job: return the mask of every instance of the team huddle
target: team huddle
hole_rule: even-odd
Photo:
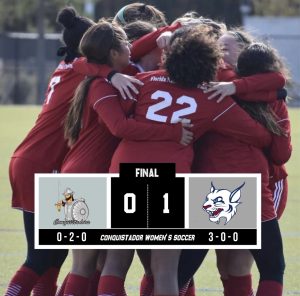
[[[72,250],[73,265],[57,292],[57,280],[60,269],[68,254],[68,250],[34,250],[34,173],[119,173],[119,163],[176,163],[176,173],[260,173],[262,194],[262,248],[254,250],[216,250],[217,265],[225,296],[251,296],[256,289],[256,296],[283,296],[283,278],[285,266],[281,234],[278,221],[284,210],[287,199],[287,174],[284,164],[289,160],[291,153],[290,123],[285,100],[287,93],[284,87],[289,75],[277,52],[271,46],[257,41],[249,34],[241,29],[227,29],[225,24],[201,17],[190,11],[167,26],[163,12],[150,5],[132,3],[122,8],[111,21],[101,19],[96,23],[79,15],[69,6],[58,13],[57,22],[62,25],[64,46],[58,49],[57,55],[64,57],[50,78],[43,106],[34,126],[15,151],[11,159],[9,173],[13,194],[11,206],[22,210],[27,244],[27,258],[12,278],[6,292],[5,296],[55,296],[126,296],[124,283],[134,255],[134,250]],[[193,277],[205,258],[208,250],[155,249],[151,250],[136,250],[145,272],[140,284],[140,295],[195,296]],[[254,260],[259,272],[259,285],[253,289],[251,279],[251,270]]]

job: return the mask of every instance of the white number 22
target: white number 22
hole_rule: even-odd
[[[151,99],[156,100],[160,98],[164,100],[160,102],[153,105],[149,107],[147,111],[146,118],[154,121],[163,122],[167,122],[167,116],[157,114],[157,112],[166,108],[172,105],[173,98],[169,92],[158,90],[152,94]],[[189,106],[174,112],[170,120],[171,123],[176,123],[180,121],[186,115],[188,115],[196,112],[197,108],[197,104],[194,98],[187,96],[183,95],[176,99],[176,104],[182,105],[184,104],[188,104]]]

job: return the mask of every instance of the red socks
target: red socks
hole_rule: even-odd
[[[69,272],[68,278],[64,292],[63,296],[85,296],[86,292],[88,288],[89,282],[89,278],[88,278],[78,275],[70,273]]]
[[[196,295],[195,288],[194,279],[192,278],[190,282],[187,290],[185,294],[185,296],[194,296]]]
[[[183,287],[179,289],[179,296],[185,296],[189,286],[190,282],[190,279]]]
[[[151,296],[153,294],[154,284],[153,276],[152,275],[150,276],[144,275],[140,284],[140,296]]]
[[[228,284],[229,280],[227,279],[225,279],[221,277],[220,279],[221,279],[223,286],[223,292],[224,296],[230,295],[228,293]]]
[[[60,269],[52,267],[47,270],[39,279],[35,286],[34,286],[32,295],[35,296],[55,296],[56,291],[57,287],[56,284],[58,276]]]
[[[66,277],[65,277],[63,282],[59,288],[55,296],[62,296],[64,295],[64,291],[68,280],[68,277],[70,273],[68,273]]]
[[[282,296],[283,292],[283,286],[279,282],[273,281],[261,281],[259,284],[258,290],[256,294],[256,296]]]
[[[98,296],[103,296],[101,295],[109,296],[107,295],[122,296],[126,296],[126,293],[124,285],[124,279],[114,276],[104,275],[106,276],[101,276],[100,279],[98,287]]]
[[[229,277],[227,281],[224,295],[227,296],[251,296],[255,294],[253,294],[252,285],[252,279],[251,274],[248,275],[235,277],[237,276],[229,276]]]
[[[34,286],[40,277],[40,276],[33,271],[29,268],[22,266],[15,274],[13,278],[12,278],[5,294],[5,296],[29,296]]]
[[[97,294],[97,290],[101,273],[97,270],[96,270],[94,274],[90,277],[90,283],[89,281],[88,291],[87,291],[85,296],[96,296]]]

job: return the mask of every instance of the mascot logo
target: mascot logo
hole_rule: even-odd
[[[76,199],[74,197],[74,192],[71,188],[66,188],[65,192],[63,194],[64,196],[64,200],[62,200],[58,201],[55,205],[59,213],[61,209],[62,206],[64,208],[64,212],[65,220],[61,221],[59,219],[55,219],[54,224],[63,224],[65,225],[66,223],[70,224],[89,224],[90,222],[88,219],[89,213],[89,209],[86,203],[84,198]],[[61,222],[65,222],[65,223],[59,223]]]
[[[210,192],[206,197],[205,202],[201,208],[209,214],[209,221],[219,224],[220,218],[224,217],[226,220],[224,225],[226,225],[237,212],[237,207],[240,203],[241,193],[241,188],[245,185],[245,181],[242,185],[232,191],[224,189],[216,189],[211,182],[211,188]]]

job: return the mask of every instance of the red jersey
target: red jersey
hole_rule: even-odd
[[[119,141],[117,137],[121,138],[132,139],[143,141],[154,138],[155,140],[180,141],[182,128],[180,124],[173,126],[165,127],[155,124],[143,123],[126,117],[124,110],[127,111],[131,108],[133,101],[127,100],[119,100],[118,92],[104,78],[98,78],[93,81],[90,87],[84,108],[82,122],[82,127],[78,139],[65,158],[62,170],[65,173],[107,173],[112,155]]]
[[[248,143],[255,143],[261,147],[265,146],[270,140],[269,133],[261,126],[256,122],[230,98],[219,104],[215,102],[208,100],[206,95],[198,88],[189,89],[180,87],[171,82],[167,74],[164,70],[160,70],[136,75],[145,85],[140,90],[135,109],[135,119],[142,122],[175,123],[184,118],[191,121],[194,125],[193,129],[195,138],[202,136],[205,132],[212,130],[229,135],[235,138]],[[111,168],[111,172],[118,172],[118,166],[120,162],[171,162],[176,163],[177,172],[186,173],[190,172],[193,156],[193,150],[191,145],[185,147],[176,143],[151,141],[145,142],[128,141],[123,140],[120,144],[113,158]]]
[[[133,62],[128,65],[122,72],[122,73],[133,76],[140,72],[145,72],[140,69],[139,65],[135,63],[141,59],[144,56],[153,50],[157,47],[156,39],[163,33],[168,31],[172,32],[181,27],[181,23],[177,23],[173,25],[160,28],[155,31],[149,33],[134,41],[130,50],[131,52],[131,59]],[[87,63],[86,58],[81,58],[77,59],[74,64],[74,67],[76,71],[94,76],[98,76],[100,77],[107,78],[108,74],[114,69],[106,65],[102,65],[99,67],[93,69],[92,64]]]
[[[51,77],[47,90],[45,99],[43,105],[42,110],[37,119],[34,126],[23,141],[16,149],[12,157],[17,157],[29,160],[38,165],[48,169],[50,173],[54,170],[59,171],[63,160],[68,150],[67,142],[64,139],[63,122],[69,108],[72,97],[77,86],[82,80],[84,76],[75,72],[73,68],[72,64],[66,64],[63,60],[57,68]]]
[[[248,146],[233,138],[215,133],[209,133],[203,137],[195,147],[196,155],[193,166],[193,172],[198,173],[261,173],[262,177],[262,217],[263,221],[273,219],[276,215],[274,209],[273,198],[272,193],[269,187],[269,170],[268,161],[262,150],[258,149],[253,146]],[[236,86],[238,96],[243,99],[251,101],[264,100],[266,97],[270,101],[276,101],[276,95],[275,90],[283,87],[285,80],[281,73],[275,73],[259,74],[239,79],[232,80],[237,77],[232,68],[229,66],[224,69],[219,69],[218,78],[227,81],[233,80]],[[272,145],[273,157],[281,158],[280,154],[280,150],[276,148],[275,142],[273,137]],[[273,93],[267,90],[274,89]]]
[[[239,77],[231,66],[227,64],[223,64],[218,70],[217,75],[217,81],[231,81],[235,84],[236,90],[235,95],[241,99],[245,101],[255,101],[272,102],[276,101],[277,97],[277,90],[284,87],[285,83],[285,79],[283,75],[278,72],[274,72],[259,74],[252,75],[247,77]]]
[[[168,31],[172,32],[176,30],[181,27],[181,23],[177,23],[173,25],[160,28],[155,31],[149,33],[136,40],[132,43],[131,53],[131,57],[132,61],[136,62],[137,61],[148,53],[155,49],[157,46],[156,40],[161,34]]]

